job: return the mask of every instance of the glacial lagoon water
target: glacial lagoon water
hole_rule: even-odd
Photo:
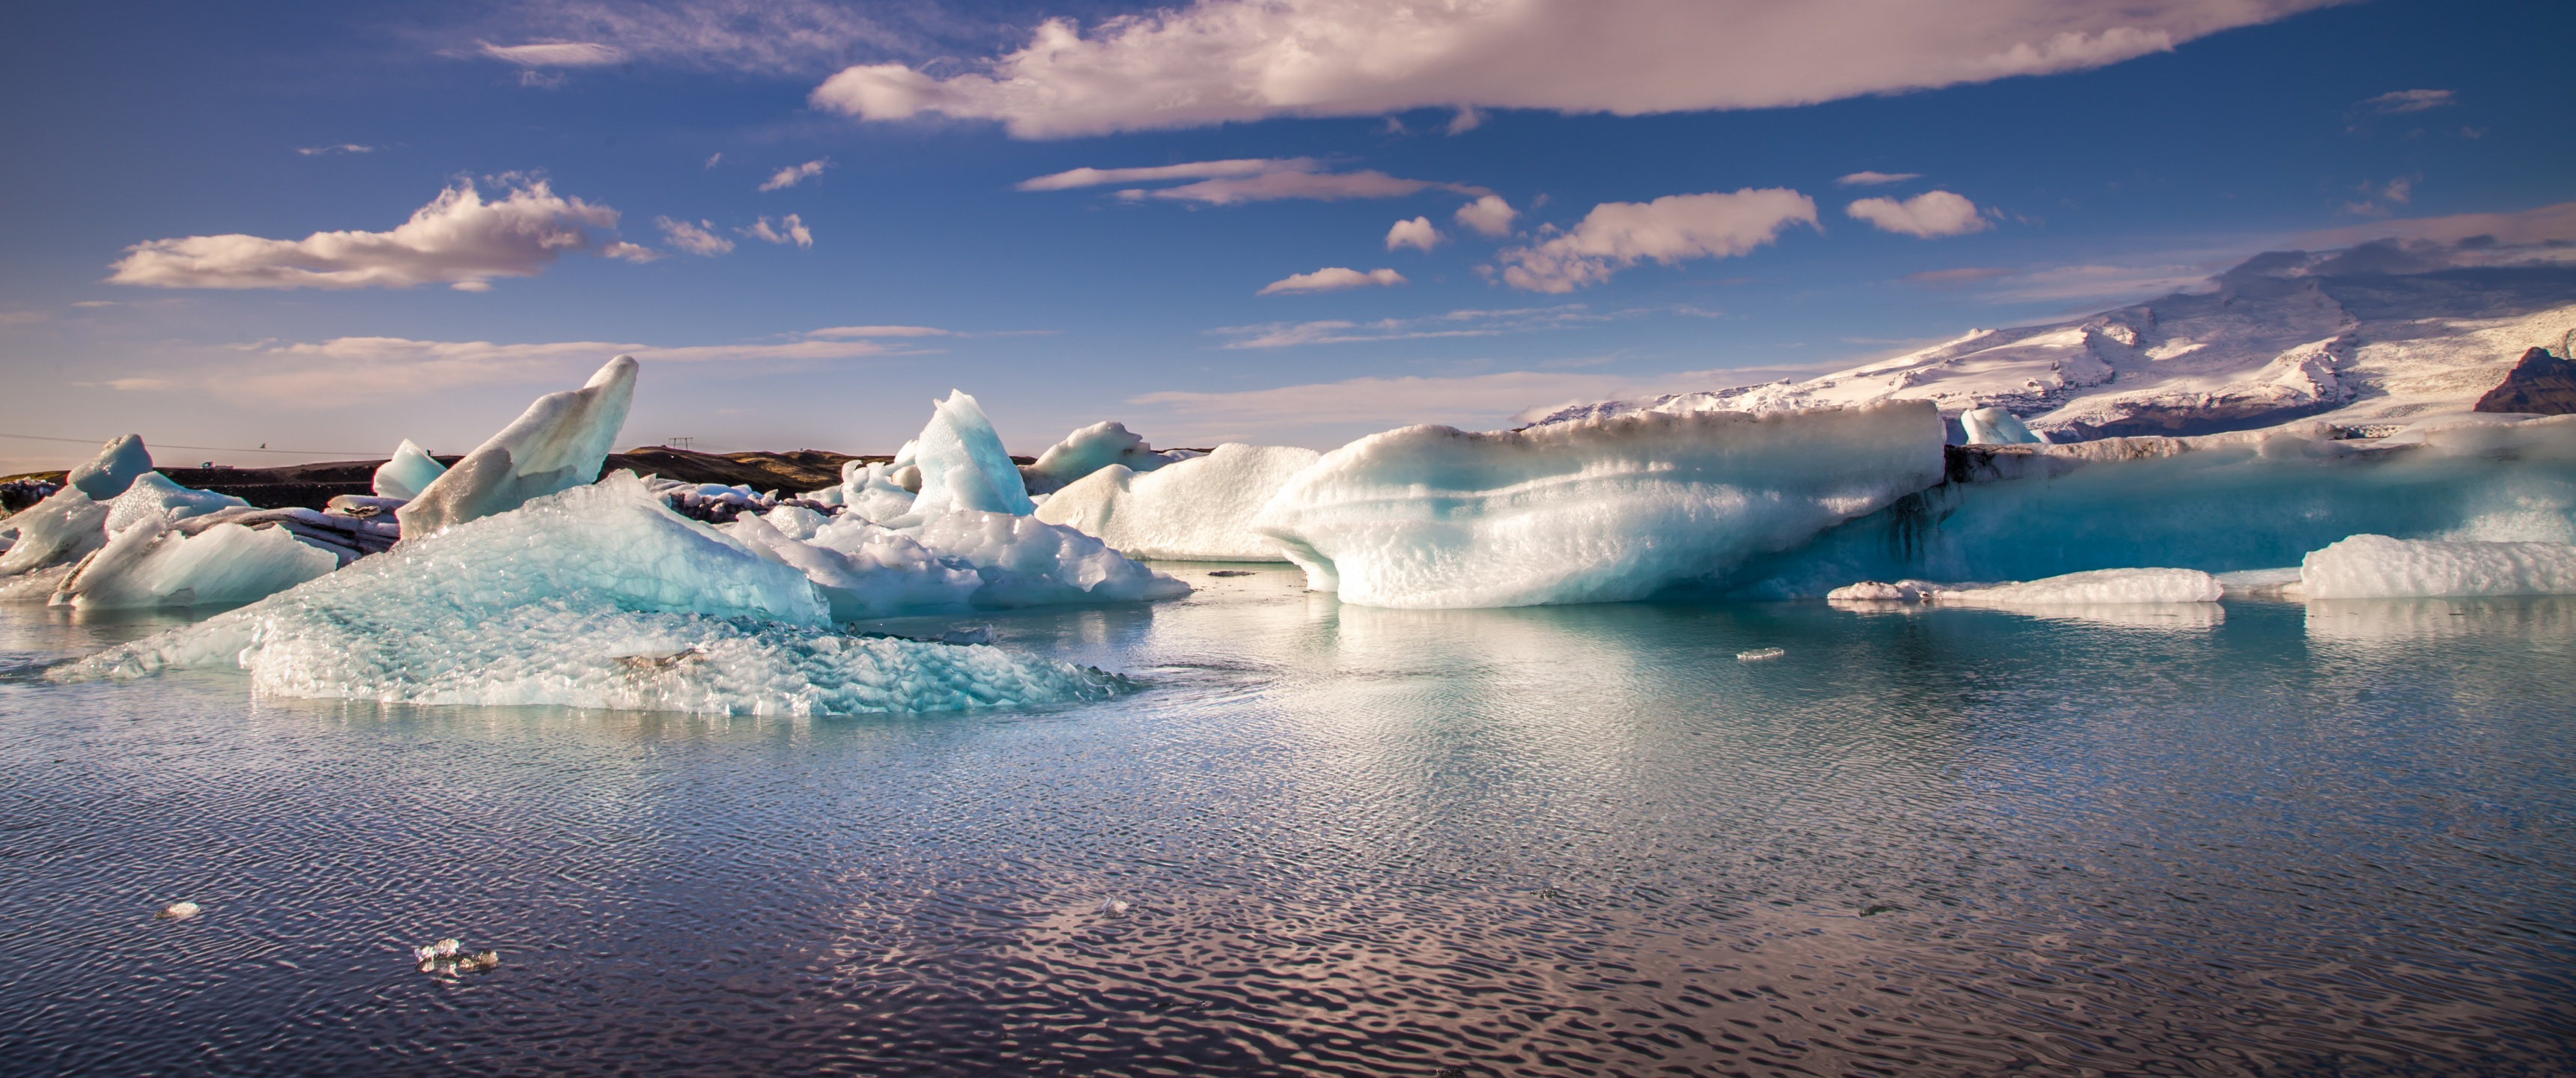
[[[2576,599],[2076,609],[2048,617],[1984,609],[1849,612],[1818,603],[1656,603],[1447,612],[1370,610],[1303,592],[1294,571],[1210,579],[1207,565],[1170,565],[1204,590],[1177,604],[881,623],[901,633],[992,622],[1002,643],[1136,675],[1137,693],[1066,708],[799,720],[252,699],[239,674],[197,671],[123,684],[48,684],[45,665],[174,623],[0,606],[0,1071],[12,1074],[1988,1074],[2565,1074],[2576,1036]],[[414,971],[408,948],[446,935],[503,955],[497,971],[446,981]],[[201,904],[193,920],[153,919],[175,900]]]

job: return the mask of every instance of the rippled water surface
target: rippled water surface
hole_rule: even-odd
[[[44,665],[167,625],[0,606],[0,1073],[1210,1074],[2566,1073],[2576,1055],[2576,603],[2548,600],[2075,611],[2056,619],[1977,609],[1865,614],[1818,605],[1636,605],[1430,613],[1343,607],[1277,570],[1218,580],[1176,565],[1208,590],[1178,605],[994,617],[1003,644],[1140,675],[1143,692],[1070,709],[788,721],[544,710],[408,709],[252,698],[229,671],[75,687],[42,682]],[[415,972],[407,948],[445,935],[503,955],[497,971],[449,982]],[[204,907],[192,921],[152,918],[181,898]]]

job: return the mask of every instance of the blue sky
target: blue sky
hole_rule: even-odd
[[[978,395],[1015,451],[1034,452],[1079,424],[1118,418],[1162,446],[1238,440],[1318,446],[1413,421],[1494,427],[1524,408],[1619,394],[1699,389],[1845,365],[1982,327],[2026,323],[2156,295],[2261,249],[2330,245],[2466,213],[2547,231],[2576,193],[2576,96],[2539,43],[2576,39],[2565,5],[2044,0],[1764,5],[1738,0],[1485,0],[1446,7],[1346,0],[1213,1],[1178,10],[1102,5],[799,4],[21,5],[5,17],[8,146],[0,161],[0,366],[13,402],[0,434],[89,439],[134,430],[154,444],[384,453],[400,438],[462,452],[539,392],[573,385],[620,346],[650,349],[624,443],[891,451],[951,386]],[[0,437],[0,469],[36,468],[87,455],[77,444]],[[280,463],[293,455],[170,448],[161,459]]]

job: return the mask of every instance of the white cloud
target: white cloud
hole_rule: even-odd
[[[710,170],[716,167],[721,161],[723,155],[721,151],[713,153],[704,163],[701,170]]]
[[[1839,186],[1874,186],[1900,182],[1920,178],[1920,173],[1887,173],[1865,170],[1839,177],[1835,182]]]
[[[730,252],[735,248],[733,242],[715,234],[711,221],[690,222],[664,217],[655,217],[655,223],[671,246],[686,253],[710,257]]]
[[[1847,205],[1846,212],[1850,217],[1867,222],[1880,230],[1923,238],[1955,236],[1980,231],[1990,226],[1969,199],[1951,192],[1936,190],[1902,201],[1883,197],[1862,199]]]
[[[299,241],[231,234],[154,240],[133,245],[126,257],[113,264],[109,283],[171,288],[402,288],[424,283],[444,283],[463,291],[488,291],[491,278],[535,276],[562,253],[594,250],[596,242],[583,226],[613,228],[619,216],[613,209],[555,195],[544,181],[524,181],[500,201],[486,202],[471,182],[460,180],[393,230],[317,232]]]
[[[875,21],[855,14],[849,6],[817,0],[665,0],[653,3],[618,3],[595,0],[530,0],[498,8],[497,16],[510,32],[491,31],[498,36],[598,43],[639,60],[697,69],[733,69],[768,74],[801,74],[827,72],[849,62],[854,49],[895,50],[906,47],[905,39]],[[876,11],[901,18],[905,9],[881,4]]]
[[[808,178],[819,176],[829,164],[828,159],[818,159],[781,169],[759,186],[758,191],[767,192],[793,187]]]
[[[591,67],[613,65],[624,61],[627,55],[617,47],[593,42],[559,42],[502,46],[478,42],[480,55],[527,68],[556,67]]]
[[[601,249],[602,256],[641,264],[651,262],[665,257],[662,253],[641,245],[622,241],[610,243]]]
[[[1515,288],[1560,294],[1605,281],[1614,273],[1647,258],[1668,266],[1694,258],[1737,256],[1774,240],[1781,230],[1795,223],[1817,224],[1813,200],[1791,189],[1743,189],[1734,192],[1666,196],[1647,203],[1600,203],[1576,226],[1533,246],[1502,251],[1503,280]]]
[[[1363,272],[1343,267],[1328,267],[1308,273],[1297,274],[1271,283],[1259,291],[1258,295],[1314,293],[1372,286],[1392,286],[1408,283],[1404,277],[1389,267]]]
[[[1475,195],[1484,194],[1484,189],[1469,185],[1398,178],[1373,170],[1333,174],[1318,158],[1234,159],[1135,168],[1079,168],[1022,181],[1016,188],[1022,191],[1054,191],[1106,185],[1190,179],[1196,182],[1161,188],[1134,188],[1117,192],[1123,200],[1166,199],[1216,205],[1290,199],[1330,200],[1403,197],[1431,188]]]
[[[813,241],[812,234],[798,214],[788,214],[781,218],[777,227],[773,227],[770,218],[762,216],[751,226],[736,230],[742,234],[774,244],[793,244],[801,248],[811,248]]]
[[[2413,113],[2457,104],[2455,90],[2414,89],[2387,93],[2363,100],[2357,105],[2383,115]]]
[[[1024,180],[1015,187],[1021,191],[1054,191],[1096,186],[1182,179],[1200,179],[1254,175],[1278,172],[1313,172],[1323,169],[1322,163],[1312,158],[1266,159],[1267,158],[1218,160],[1161,166],[1101,169],[1084,167]]]
[[[896,337],[951,336],[953,331],[929,327],[894,325],[832,327],[809,331],[802,336],[810,338],[829,339]]]
[[[2342,248],[2382,239],[2446,242],[2490,238],[2499,244],[2516,246],[2576,243],[2576,202],[2563,202],[2514,213],[2485,213],[2393,220],[2306,233],[2296,238],[2298,245],[2310,249]]]
[[[2269,21],[2331,0],[1841,0],[1785,7],[1765,0],[1202,0],[1190,6],[1112,17],[1089,30],[1064,17],[1040,24],[1023,47],[942,78],[896,64],[851,65],[812,92],[812,103],[868,120],[899,120],[927,112],[1000,121],[1015,136],[1037,138],[1210,125],[1278,116],[1375,115],[1421,107],[1544,109],[1622,114],[1773,107],[2102,66],[2229,28]]]
[[[297,148],[296,152],[303,156],[321,156],[337,154],[363,154],[373,152],[377,147],[351,143]]]
[[[1398,221],[1390,229],[1385,238],[1386,249],[1391,252],[1408,245],[1427,253],[1445,239],[1426,216],[1418,216],[1411,219]]]
[[[1514,219],[1519,213],[1498,195],[1485,194],[1472,203],[1459,208],[1453,216],[1457,222],[1487,236],[1501,236],[1509,233]]]

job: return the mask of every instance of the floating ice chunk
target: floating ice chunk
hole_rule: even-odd
[[[1961,416],[1968,444],[2036,444],[2042,441],[2017,417],[2002,408],[1988,407],[1969,410]]]
[[[1052,494],[1035,515],[1042,521],[1075,527],[1132,557],[1182,560],[1283,561],[1279,542],[1252,529],[1253,519],[1290,478],[1321,460],[1322,454],[1298,447],[1264,447],[1228,443],[1201,457],[1179,461],[1142,475],[1113,463]]]
[[[1933,601],[1948,604],[2014,607],[2078,604],[2101,605],[2217,602],[2225,590],[2215,576],[2198,570],[2163,568],[2093,570],[2025,582],[1934,592]]]
[[[201,907],[196,903],[188,901],[179,901],[167,905],[157,912],[155,918],[163,920],[185,920],[195,918],[201,911]]]
[[[917,529],[918,541],[933,554],[972,565],[983,583],[973,596],[975,606],[1001,608],[1074,603],[1137,602],[1168,599],[1190,594],[1189,584],[1136,563],[1094,538],[1072,528],[1044,523],[1031,517],[960,510],[931,518]]]
[[[844,637],[823,628],[829,609],[799,571],[756,554],[722,533],[673,514],[634,476],[620,471],[597,483],[531,501],[517,510],[460,524],[246,607],[55,668],[47,676],[60,681],[132,677],[175,666],[242,666],[263,694],[434,704],[528,704],[766,715],[816,715],[1056,702],[1105,696],[1124,684],[1111,674],[996,649]]]
[[[516,420],[428,484],[397,514],[405,537],[423,537],[448,527],[515,508],[529,500],[594,481],[613,440],[623,424],[630,405],[638,363],[630,356],[619,355],[598,370],[581,389],[549,394],[538,399]]]
[[[9,577],[83,556],[105,544],[104,524],[110,512],[110,505],[92,500],[79,486],[67,485],[44,500],[0,522],[0,531],[14,536],[12,544],[0,556],[0,577]]]
[[[1757,414],[1737,412],[1655,413],[1579,418],[1508,432],[1471,434],[1440,426],[1416,426],[1369,436],[1330,453],[1288,482],[1255,520],[1255,530],[1278,539],[1316,590],[1338,590],[1346,603],[1423,608],[1504,606],[1634,599],[1666,586],[1723,572],[1751,555],[1787,548],[1838,522],[1869,513],[1942,479],[1944,428],[1929,401],[1890,401],[1860,407]]]
[[[1142,437],[1128,431],[1120,422],[1106,421],[1073,431],[1062,441],[1042,452],[1033,464],[1022,470],[1027,491],[1030,495],[1049,494],[1111,465],[1123,466],[1136,473],[1150,472],[1188,456],[1163,453],[1153,450]]]
[[[811,539],[817,530],[832,519],[822,513],[799,505],[783,504],[762,515],[762,519],[786,537],[800,542]]]
[[[916,499],[915,494],[898,484],[892,477],[895,468],[893,464],[852,461],[843,466],[842,502],[850,513],[866,520],[881,522],[894,520],[910,513]]]
[[[1926,602],[1939,590],[1939,585],[1917,580],[1904,580],[1893,583],[1865,581],[1833,589],[1826,597],[1829,602],[1845,603]]]
[[[2355,535],[2307,555],[2302,565],[2302,585],[2307,599],[2462,597],[2576,594],[2576,546],[2552,543],[2408,541],[2375,534]]]
[[[372,492],[379,497],[407,500],[420,496],[447,469],[409,439],[404,439],[391,458],[377,469],[372,478]]]
[[[1739,652],[1737,657],[1740,662],[1756,662],[1767,661],[1780,658],[1785,655],[1785,650],[1777,647],[1767,647]]]
[[[226,508],[247,508],[249,503],[238,497],[182,487],[156,471],[138,477],[111,503],[103,527],[111,537],[145,518],[158,519],[166,523],[214,512]]]
[[[822,592],[834,620],[847,621],[916,611],[965,606],[984,581],[975,571],[942,563],[913,538],[863,520],[844,517],[816,528],[808,541],[800,541],[774,527],[767,517],[745,516],[722,529],[747,547],[797,569]]]
[[[127,434],[105,443],[95,458],[69,470],[65,486],[78,489],[92,500],[103,503],[112,501],[126,490],[133,480],[154,469],[153,461],[139,435]]]
[[[994,429],[972,396],[953,389],[949,398],[935,403],[934,416],[916,441],[916,457],[921,472],[920,489],[911,511],[924,519],[956,509],[1026,516],[1035,511],[1016,466],[1010,459]]]
[[[254,530],[239,524],[218,524],[192,535],[181,535],[159,516],[147,516],[116,532],[103,547],[86,558],[57,588],[51,602],[86,609],[238,604],[257,600],[331,572],[341,564],[339,556],[303,541],[281,526]]]

